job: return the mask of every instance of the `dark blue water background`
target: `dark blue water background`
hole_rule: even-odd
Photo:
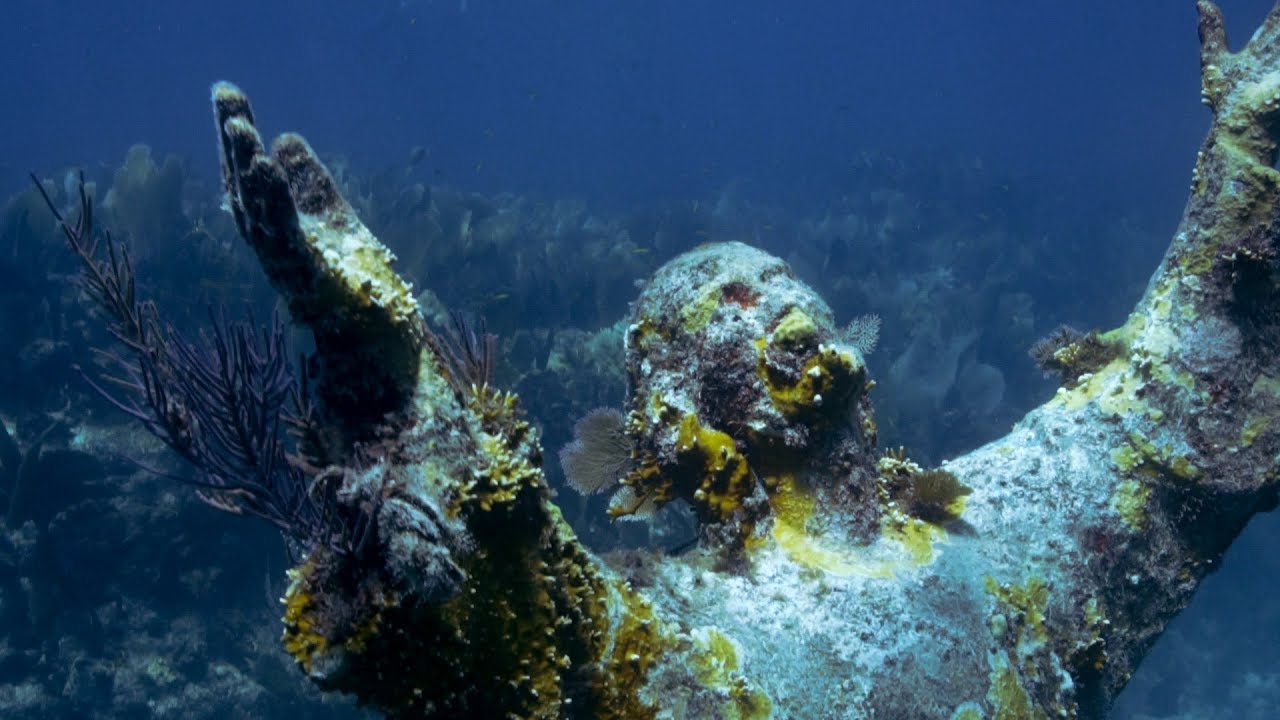
[[[432,171],[477,190],[569,191],[620,198],[695,195],[737,179],[761,194],[827,195],[850,165],[868,148],[909,157],[940,151],[1047,182],[1086,187],[1095,198],[1119,197],[1176,209],[1208,114],[1196,105],[1198,70],[1193,3],[1158,0],[1062,2],[1007,0],[787,3],[772,1],[407,0],[403,2],[85,2],[18,0],[8,4],[0,34],[6,112],[0,118],[0,163],[5,163],[4,191],[15,187],[14,171],[96,159],[115,161],[129,144],[145,140],[161,153],[177,152],[214,167],[206,88],[213,79],[232,79],[249,91],[269,131],[297,127],[319,148],[376,161],[400,159],[415,144],[429,148]],[[1268,7],[1264,0],[1229,0],[1222,4],[1239,43]]]

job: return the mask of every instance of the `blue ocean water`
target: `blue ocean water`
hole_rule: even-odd
[[[891,380],[893,362],[908,356],[913,327],[940,306],[965,307],[940,323],[939,342],[955,349],[955,363],[934,394],[913,405],[885,396],[885,445],[903,444],[936,461],[996,436],[1053,390],[1024,359],[1027,343],[1062,322],[1106,328],[1122,322],[1178,221],[1208,112],[1201,106],[1194,3],[1163,0],[1063,3],[990,0],[815,3],[540,0],[445,0],[174,3],[13,0],[0,21],[0,197],[28,193],[27,171],[62,182],[69,167],[81,167],[106,191],[133,145],[145,142],[158,169],[170,154],[181,169],[175,215],[158,224],[140,264],[165,287],[194,287],[184,241],[236,242],[217,213],[217,155],[207,93],[213,80],[232,80],[248,92],[265,133],[298,130],[326,158],[340,158],[351,188],[363,190],[371,226],[407,257],[414,230],[397,225],[398,187],[424,186],[439,201],[471,192],[522,212],[549,205],[585,233],[590,216],[626,226],[642,258],[606,273],[587,258],[560,277],[551,261],[514,270],[518,253],[470,249],[409,259],[444,303],[486,315],[503,336],[545,338],[547,328],[593,332],[621,318],[635,280],[671,254],[708,239],[745,239],[782,255],[827,296],[843,318],[876,311],[887,325],[872,371]],[[152,542],[117,573],[100,565],[102,549],[54,545],[61,579],[35,600],[22,562],[6,560],[0,647],[0,711],[23,717],[163,716],[176,694],[238,683],[284,701],[260,706],[352,717],[360,711],[320,700],[285,661],[253,656],[229,636],[257,633],[268,646],[279,628],[246,629],[272,613],[285,560],[282,550],[264,559],[251,548],[279,543],[265,529],[215,515],[186,530],[173,553],[134,522],[209,516],[178,487],[136,478],[125,483],[147,507],[106,530],[100,544]],[[1280,697],[1274,638],[1280,615],[1269,584],[1280,524],[1260,516],[1155,649],[1115,709],[1114,717],[1278,717]],[[22,370],[18,384],[75,385],[77,378],[54,368],[86,361],[63,336],[77,317],[52,311],[67,264],[32,246],[26,216],[11,200],[0,251],[8,256],[5,366]],[[31,517],[33,536],[11,521],[5,558],[31,554],[47,530],[101,517],[123,492],[105,480],[72,488]],[[526,381],[531,414],[543,423],[549,448],[565,440],[575,412],[621,397],[621,387],[605,373],[575,386],[580,395],[558,405]],[[68,418],[57,393],[5,392],[0,411],[22,445],[43,430],[38,417]],[[1265,0],[1222,0],[1229,30],[1238,45],[1271,7]],[[173,304],[251,296],[269,310],[265,292],[210,282]],[[976,405],[984,411],[961,434],[944,422],[916,422],[918,412]],[[678,238],[640,240],[652,217],[679,218],[689,231]],[[1002,375],[999,389],[962,383],[963,369],[981,363]],[[14,285],[34,265],[54,281]],[[513,366],[507,375],[517,386],[529,376]]]
[[[1106,197],[1134,196],[1175,206],[1180,202],[1187,150],[1198,142],[1206,114],[1184,101],[1198,92],[1193,4],[1161,2],[1059,4],[1014,2],[820,4],[802,11],[767,2],[715,3],[463,2],[110,4],[18,1],[7,12],[2,48],[7,90],[3,158],[13,170],[80,162],[143,140],[161,152],[177,152],[209,170],[208,115],[199,91],[217,78],[243,83],[265,115],[289,127],[304,126],[314,144],[375,162],[396,159],[414,145],[430,146],[435,170],[485,192],[527,187],[634,197],[693,195],[744,179],[771,193],[822,194],[838,182],[850,159],[869,149],[909,155],[957,154],[1030,177],[1087,183]],[[1247,37],[1267,6],[1261,0],[1223,4],[1236,38]]]

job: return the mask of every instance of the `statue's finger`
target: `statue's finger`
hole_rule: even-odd
[[[359,221],[354,212],[342,196],[335,181],[305,139],[296,133],[285,133],[276,139],[273,145],[273,155],[285,174],[298,210],[331,227],[343,227]]]

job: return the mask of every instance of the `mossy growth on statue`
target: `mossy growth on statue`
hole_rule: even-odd
[[[924,469],[906,457],[904,448],[887,452],[877,465],[883,488],[889,501],[897,505],[906,514],[929,523],[940,525],[958,520],[963,514],[965,499],[973,491],[950,472],[940,469]]]
[[[1085,333],[1066,325],[1061,325],[1047,336],[1035,343],[1029,351],[1029,355],[1046,375],[1057,377],[1064,387],[1073,388],[1083,376],[1097,371],[1119,356],[1122,348],[1118,343],[1105,337],[1095,330]]]

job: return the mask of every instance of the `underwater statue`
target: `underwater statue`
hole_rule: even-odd
[[[576,487],[611,492],[610,514],[640,517],[669,502],[686,502],[699,521],[698,543],[684,552],[630,551],[601,559],[582,547],[550,498],[538,436],[512,395],[487,384],[493,346],[481,332],[436,333],[426,327],[410,286],[391,269],[392,255],[363,225],[304,139],[286,134],[265,150],[245,94],[223,82],[212,90],[228,206],[294,319],[316,337],[300,411],[290,416],[300,442],[287,458],[274,446],[249,452],[254,482],[214,478],[201,491],[221,508],[267,517],[301,549],[284,600],[284,645],[312,680],[398,717],[551,718],[980,718],[1103,717],[1149,648],[1252,515],[1275,506],[1280,472],[1280,173],[1274,168],[1280,129],[1280,6],[1239,53],[1228,52],[1219,9],[1199,1],[1203,96],[1214,122],[1196,160],[1187,208],[1172,243],[1125,325],[1109,332],[1061,335],[1038,350],[1064,381],[1055,396],[999,439],[936,468],[920,467],[903,452],[878,450],[860,342],[835,327],[829,307],[779,259],[736,242],[701,246],[657,271],[632,307],[626,334],[626,412],[592,419],[570,457]],[[176,427],[169,444],[195,454],[215,415],[185,408],[180,394],[159,404],[158,428]],[[261,354],[251,337],[224,342],[246,374]]]

